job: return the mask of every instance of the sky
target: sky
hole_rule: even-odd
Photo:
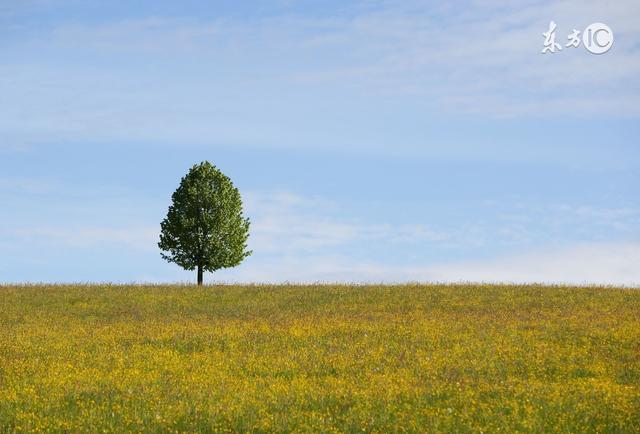
[[[196,163],[208,159],[230,177],[241,192],[251,227],[249,246],[255,252],[238,267],[205,274],[206,282],[526,282],[640,285],[640,3],[636,1],[322,1],[187,1],[0,0],[0,282],[192,282],[196,275],[164,261],[157,246],[160,225],[181,177]],[[583,47],[566,47],[568,34],[596,22],[606,23],[614,33],[613,47],[603,55],[593,55]],[[556,39],[563,50],[541,54],[550,21],[557,23]]]

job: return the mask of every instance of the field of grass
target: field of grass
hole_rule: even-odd
[[[33,431],[111,432],[116,431],[210,431],[417,432],[432,431],[483,432],[640,432],[640,291],[632,289],[470,285],[398,286],[216,286],[199,288],[186,286],[0,286],[0,432]]]

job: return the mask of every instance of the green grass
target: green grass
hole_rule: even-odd
[[[186,286],[41,286],[0,286],[0,431],[99,432],[144,431],[257,432],[640,432],[640,291],[634,289],[488,285],[318,286],[217,286],[199,288]]]

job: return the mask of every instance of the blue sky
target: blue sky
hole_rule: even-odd
[[[77,281],[152,282],[189,281],[195,276],[161,260],[156,244],[160,224],[180,177],[195,163],[208,159],[228,174],[241,190],[252,225],[250,244],[255,253],[237,268],[206,276],[208,281],[523,281],[640,284],[640,6],[639,2],[529,1],[418,2],[362,1],[156,1],[1,0],[0,11],[0,282]],[[581,46],[542,56],[543,35],[552,19],[558,24],[557,40],[564,45],[568,34],[593,22],[605,22],[615,33],[614,47],[604,55],[592,55]]]

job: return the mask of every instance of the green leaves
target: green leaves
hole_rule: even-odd
[[[207,271],[213,271],[238,265],[243,259],[252,253],[246,249],[250,223],[248,218],[243,217],[241,195],[229,178],[213,165],[205,161],[192,167],[172,196],[172,203],[165,218],[161,223],[160,241],[158,245],[162,251],[161,256],[166,260],[177,264],[187,270],[201,269]]]

